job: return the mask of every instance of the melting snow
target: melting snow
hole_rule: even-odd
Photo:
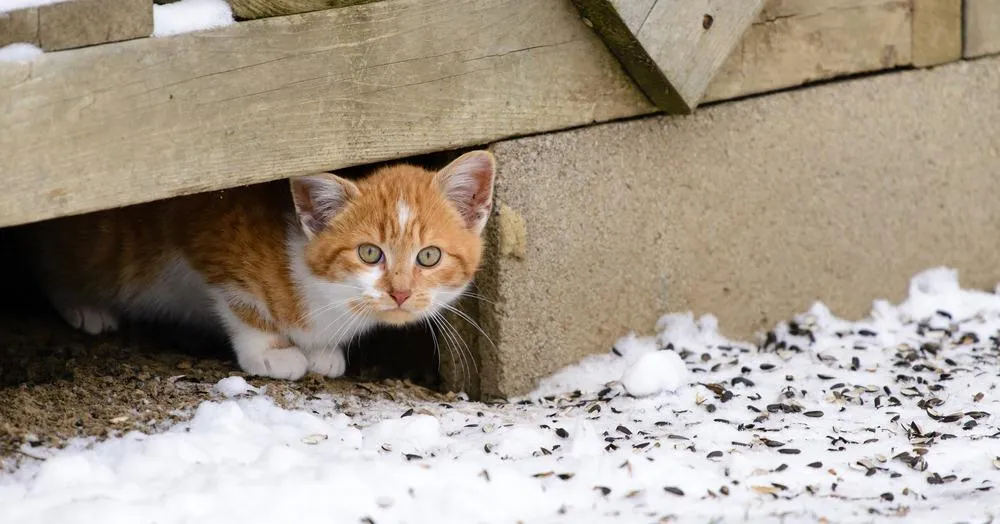
[[[254,392],[258,392],[259,390],[250,385],[243,377],[236,376],[232,376],[221,380],[215,384],[213,389],[225,397],[230,398]]]
[[[0,48],[0,62],[29,62],[42,55],[44,51],[33,44],[25,43],[13,43]]]
[[[204,30],[227,26],[235,23],[230,5],[226,0],[180,0],[174,3],[153,6],[154,24],[153,37],[159,37]]]
[[[625,336],[607,355],[593,356],[542,381],[535,393],[503,404],[367,401],[346,397],[306,400],[299,410],[285,410],[244,382],[226,378],[217,388],[236,397],[202,403],[190,421],[153,436],[135,433],[100,443],[75,442],[0,477],[0,523],[343,522],[570,522],[706,522],[712,520],[766,522],[876,522],[903,519],[925,522],[987,521],[1000,515],[997,376],[1000,351],[1000,299],[999,295],[960,289],[956,272],[937,268],[914,277],[908,300],[896,306],[877,300],[870,317],[858,323],[838,319],[821,304],[770,332],[756,345],[727,340],[718,334],[713,316],[666,315],[654,337]]]
[[[0,0],[0,14],[12,11],[23,9],[64,2],[68,0]]]

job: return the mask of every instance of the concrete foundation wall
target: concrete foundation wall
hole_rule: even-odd
[[[481,337],[476,344],[481,360],[480,391],[486,396],[504,396],[526,392],[536,379],[588,354],[607,351],[616,338],[631,330],[650,332],[661,313],[689,310],[716,313],[724,334],[745,339],[821,299],[843,317],[865,316],[874,297],[903,298],[911,274],[937,264],[957,267],[965,285],[991,287],[1000,281],[1000,58],[992,58],[924,70],[890,74],[714,106],[687,117],[655,117],[497,143],[499,215],[492,222],[493,255],[479,282],[480,292],[497,302],[493,307],[482,302],[479,316],[496,346]]]

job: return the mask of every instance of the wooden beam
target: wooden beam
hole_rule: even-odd
[[[0,15],[0,46],[16,42],[32,43],[50,52],[151,36],[153,28],[152,0],[72,0],[37,7],[18,10]]]
[[[912,64],[911,0],[769,0],[764,9],[711,83],[704,101],[715,101],[791,87],[841,76],[893,68]]]
[[[237,21],[243,21],[311,12],[315,11],[353,6],[380,0],[227,0]],[[157,4],[162,5],[176,2],[179,0],[153,0]]]
[[[284,16],[328,9],[348,7],[379,0],[228,0],[236,20],[248,20],[279,16]]]
[[[0,14],[0,47],[15,43],[27,43],[38,46],[38,8],[27,8]]]
[[[601,36],[648,97],[659,107],[670,113],[689,113],[697,106],[710,82],[763,6],[763,0],[573,0],[581,13]]]
[[[479,144],[504,138],[656,112],[593,32],[585,26],[569,0],[388,0],[353,7],[242,23],[212,31],[132,41],[47,54],[28,64],[0,64],[0,178],[6,187],[0,194],[0,227],[267,180]]]
[[[1000,53],[1000,0],[964,0],[964,23],[965,27],[963,55],[968,58],[983,56],[990,54]]]
[[[961,0],[913,0],[912,29],[912,55],[913,65],[920,67],[930,67],[962,59],[963,34],[962,23],[963,9]],[[1000,26],[996,26],[995,30],[1000,31]]]

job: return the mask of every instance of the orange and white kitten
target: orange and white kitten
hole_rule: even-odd
[[[493,156],[485,150],[464,154],[437,173],[406,164],[382,168],[356,183],[331,174],[296,177],[285,181],[178,198],[34,224],[27,229],[24,245],[54,306],[70,325],[94,334],[116,329],[120,319],[167,320],[225,330],[242,369],[249,374],[295,380],[310,371],[332,377],[343,375],[346,365],[343,347],[354,336],[378,324],[403,325],[432,317],[463,294],[478,268],[482,251],[481,235],[492,207],[495,168]]]

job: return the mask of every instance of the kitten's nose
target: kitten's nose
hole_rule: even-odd
[[[410,291],[394,291],[389,293],[389,294],[397,304],[397,305],[401,306],[411,295]]]

